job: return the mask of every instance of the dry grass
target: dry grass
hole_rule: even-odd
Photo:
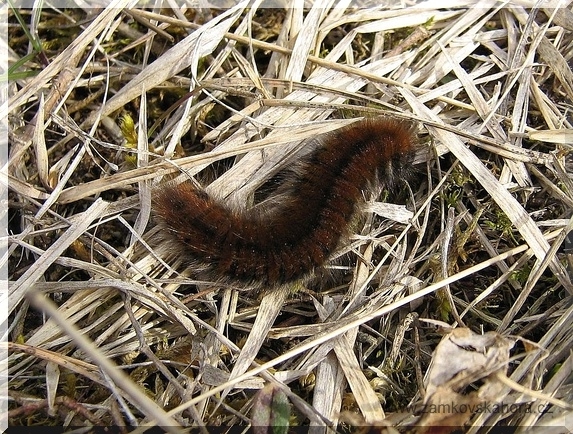
[[[526,0],[500,6],[495,1],[471,2],[429,2],[425,8],[245,9],[245,2],[225,10],[131,10],[123,0],[102,11],[20,11],[25,23],[33,23],[43,50],[12,70],[9,116],[9,257],[9,422],[13,425],[159,425],[164,427],[247,424],[261,406],[281,415],[280,397],[289,397],[291,425],[390,425],[401,431],[418,423],[447,424],[444,419],[425,420],[418,410],[428,383],[423,382],[444,324],[519,338],[498,382],[494,403],[519,406],[520,411],[471,413],[461,422],[469,432],[488,432],[495,424],[519,427],[573,426],[572,355],[573,179],[572,175],[573,15],[571,7],[536,9]],[[389,113],[418,122],[422,146],[410,188],[394,200],[407,208],[380,203],[369,204],[369,220],[340,252],[343,271],[287,297],[277,293],[258,300],[233,289],[194,280],[194,272],[156,249],[151,190],[174,177],[194,176],[223,200],[248,204],[254,192],[295,159],[317,134],[334,129],[355,118]],[[12,12],[9,19],[10,65],[29,54],[33,46]]]

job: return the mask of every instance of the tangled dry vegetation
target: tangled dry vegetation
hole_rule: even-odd
[[[494,426],[551,427],[556,433],[573,424],[572,344],[573,188],[572,166],[573,13],[566,0],[541,9],[531,0],[505,3],[456,0],[394,6],[317,2],[307,9],[261,9],[244,2],[222,9],[132,9],[129,0],[115,0],[107,9],[38,9],[9,11],[9,129],[9,407],[8,422],[15,426],[161,426],[175,432],[177,427],[281,424],[325,426],[342,431],[365,425],[390,432],[423,432],[436,426],[463,426],[467,432],[489,432]],[[223,200],[247,204],[321,134],[361,117],[391,114],[417,123],[420,142],[414,177],[399,195],[369,201],[360,227],[339,251],[328,279],[318,279],[286,296],[274,292],[260,299],[230,287],[199,281],[193,270],[158,247],[151,200],[154,188],[192,176]]]

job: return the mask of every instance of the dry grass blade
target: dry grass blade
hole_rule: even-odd
[[[465,432],[484,433],[505,426],[533,429],[571,423],[573,395],[570,390],[573,296],[573,138],[572,104],[573,14],[570,1],[451,1],[395,4],[316,1],[308,8],[271,9],[245,0],[227,9],[135,8],[131,0],[115,0],[95,15],[81,9],[58,10],[48,6],[8,12],[9,104],[0,110],[8,120],[10,155],[4,170],[8,184],[8,250],[2,258],[9,271],[8,422],[14,425],[134,426],[140,433],[157,424],[175,432],[176,427],[248,425],[264,412],[266,420],[312,427],[315,433],[358,427],[420,432],[450,423]],[[302,166],[326,136],[364,117],[387,116],[412,123],[417,140],[412,164],[379,192],[354,187],[366,170],[328,170],[362,202],[335,253],[313,276],[261,297],[235,282],[205,272],[215,254],[242,243],[257,252],[252,233],[219,225],[217,220],[183,215],[179,229],[192,225],[194,237],[204,238],[205,263],[199,266],[174,244],[157,215],[159,192],[166,185],[192,182],[232,211],[247,208],[271,217],[273,200],[289,200],[287,184]],[[468,363],[443,383],[427,382],[433,364],[449,369],[449,358],[439,354],[442,326],[453,336],[468,335],[451,349]],[[485,411],[428,414],[420,406],[447,402],[485,405]],[[300,249],[300,264],[315,255],[323,243],[319,240]],[[295,265],[289,240],[272,257]],[[252,274],[273,273],[262,255]],[[245,274],[235,257],[227,269]],[[487,411],[493,404],[513,410],[508,413]],[[263,227],[273,240],[278,224]],[[396,175],[394,162],[378,169]],[[304,205],[309,216],[321,198]],[[497,354],[487,343],[502,343]],[[339,215],[329,208],[318,216]],[[505,343],[516,342],[510,356]]]
[[[268,294],[262,299],[255,321],[247,339],[236,361],[229,378],[230,387],[224,390],[222,394],[223,399],[232,390],[233,380],[245,372],[251,365],[255,359],[275,320],[279,314],[288,294],[285,290]]]
[[[49,186],[48,177],[48,157],[44,134],[44,95],[41,93],[36,121],[36,126],[34,130],[34,142],[35,154],[37,162],[37,170],[39,178],[44,186]]]
[[[378,397],[360,368],[360,364],[351,350],[352,348],[351,343],[344,335],[336,339],[336,343],[334,348],[338,361],[344,372],[346,378],[363,415],[366,422],[374,424],[384,419],[385,415]]]

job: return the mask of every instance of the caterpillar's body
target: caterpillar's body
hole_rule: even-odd
[[[364,189],[379,182],[387,188],[392,188],[409,169],[415,149],[414,133],[409,123],[390,118],[376,118],[359,121],[325,136],[319,141],[323,144],[306,157],[298,169],[286,180],[287,192],[262,210],[255,209],[233,209],[215,200],[202,190],[189,183],[166,187],[154,197],[155,212],[168,238],[173,240],[173,245],[184,259],[201,266],[210,278],[223,279],[243,287],[264,289],[282,286],[310,276],[330,258],[344,236],[363,196]]]

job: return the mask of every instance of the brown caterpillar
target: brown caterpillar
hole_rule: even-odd
[[[359,121],[319,138],[320,146],[308,155],[286,179],[279,195],[262,209],[233,209],[209,196],[206,192],[189,182],[163,187],[154,197],[155,214],[170,245],[189,264],[196,264],[208,278],[262,291],[290,284],[310,276],[327,262],[348,230],[348,226],[363,199],[363,190],[379,183],[390,190],[409,172],[416,146],[413,127],[410,123],[392,118],[381,117]]]

